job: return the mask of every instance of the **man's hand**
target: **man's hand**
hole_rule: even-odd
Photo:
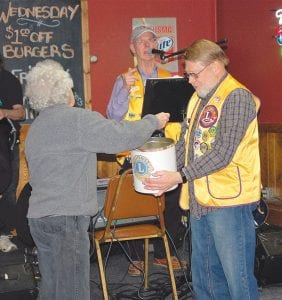
[[[0,109],[0,120],[2,120],[2,119],[7,117],[6,110],[4,109]]]
[[[182,183],[182,179],[180,174],[179,172],[167,171],[158,171],[152,174],[155,177],[147,178],[145,179],[143,183],[144,184],[144,188],[150,190],[155,190],[157,191],[155,195],[158,196],[162,195],[165,192],[174,186],[180,184],[178,183]]]
[[[129,68],[127,72],[126,73],[122,75],[123,83],[123,87],[129,91],[131,87],[131,86],[135,84],[135,81],[139,78],[136,76],[132,74],[138,70],[135,68]]]
[[[12,109],[0,109],[0,120],[3,120],[1,119],[6,118],[17,121],[18,120],[24,120],[25,118],[25,111],[23,105],[17,104],[15,105],[14,105]]]

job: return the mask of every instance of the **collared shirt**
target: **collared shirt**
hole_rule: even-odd
[[[116,80],[114,85],[109,103],[107,107],[107,117],[111,119],[122,120],[128,110],[128,104],[129,106],[128,98],[129,92],[127,89],[123,88],[123,82],[122,75],[119,75]],[[141,69],[137,68],[137,69],[141,76],[143,83],[145,89],[146,81],[149,78],[157,78],[158,76],[158,69],[156,65],[154,69],[151,74],[145,74]]]
[[[245,134],[248,126],[252,120],[256,117],[256,107],[251,93],[244,89],[238,88],[231,92],[227,98],[223,106],[217,134],[212,149],[197,159],[194,158],[193,143],[195,133],[195,129],[201,112],[203,108],[208,102],[220,83],[226,78],[227,73],[215,88],[204,98],[200,99],[201,102],[196,113],[195,122],[189,126],[192,126],[189,144],[189,162],[188,166],[185,166],[184,171],[189,182],[190,202],[190,209],[192,216],[199,218],[203,215],[220,208],[208,207],[203,206],[198,203],[195,198],[193,181],[198,178],[205,176],[220,170],[229,164],[238,146]],[[178,168],[181,168],[181,162],[183,167],[183,161],[184,154],[183,145],[179,144],[177,147]],[[185,131],[185,126],[183,126],[183,130]]]

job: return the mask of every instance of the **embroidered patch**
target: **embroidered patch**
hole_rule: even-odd
[[[130,118],[135,118],[136,114],[134,113],[130,113],[129,111],[128,116]]]
[[[200,140],[199,142],[198,140],[194,142],[194,150],[196,151],[200,149]]]
[[[208,128],[214,125],[216,122],[218,118],[218,112],[217,108],[213,105],[206,106],[200,117],[200,125],[205,128]]]
[[[195,139],[200,139],[202,134],[202,131],[199,127],[197,130],[196,128],[195,135]]]
[[[203,130],[202,137],[202,138],[204,142],[208,141],[209,137],[209,134],[207,130],[205,130],[204,132]]]
[[[217,132],[217,127],[215,126],[213,126],[208,129],[209,134],[211,137],[215,137]]]
[[[208,150],[208,145],[205,143],[201,143],[200,146],[200,150],[203,154],[207,152],[206,151]]]

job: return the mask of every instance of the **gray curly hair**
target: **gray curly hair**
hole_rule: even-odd
[[[39,111],[47,107],[58,104],[67,104],[70,94],[71,90],[73,87],[73,81],[69,73],[64,70],[61,64],[51,59],[46,59],[46,60],[38,62],[27,74],[25,90],[25,94],[29,99],[30,105],[34,110]]]

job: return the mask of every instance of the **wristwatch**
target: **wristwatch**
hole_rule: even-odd
[[[187,178],[185,174],[182,169],[179,171],[179,172],[181,176],[182,180],[182,183],[186,183],[187,182]]]

